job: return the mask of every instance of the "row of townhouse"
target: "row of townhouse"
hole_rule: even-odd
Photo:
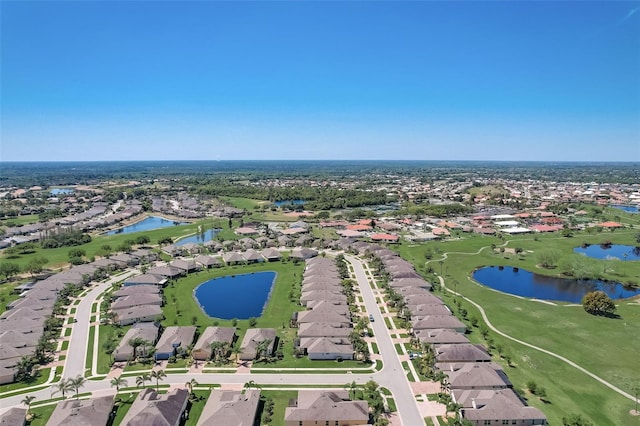
[[[464,418],[476,425],[544,425],[547,421],[545,415],[538,409],[526,405],[513,390],[508,378],[499,365],[492,362],[491,356],[484,346],[470,343],[465,334],[467,329],[464,323],[456,318],[442,300],[431,292],[431,285],[418,274],[410,263],[400,258],[398,254],[390,250],[371,244],[355,243],[351,246],[361,254],[372,254],[381,260],[389,277],[388,287],[403,297],[412,328],[412,333],[422,343],[430,345],[434,353],[436,362],[435,367],[446,375],[453,400],[463,407],[461,413]]]
[[[0,316],[0,383],[10,383],[15,381],[20,361],[25,357],[34,355],[37,345],[44,334],[46,321],[54,316],[54,308],[59,296],[59,292],[69,285],[81,287],[87,284],[93,279],[100,279],[107,276],[108,268],[102,266],[101,262],[97,262],[76,266],[64,272],[57,273],[37,282],[17,287],[16,290],[22,291],[21,296],[6,306],[7,310]]]
[[[334,259],[316,257],[307,261],[303,277],[300,302],[307,310],[294,313],[291,324],[298,327],[298,337],[296,341],[296,349],[313,360],[334,360],[339,359],[348,360],[353,359],[354,349],[350,339],[352,331],[352,319],[346,297],[343,293],[340,275]]]
[[[309,391],[299,391],[296,398],[292,399],[285,411],[284,418],[286,426],[331,425],[361,425],[369,423],[369,408],[366,401],[350,401],[346,391]],[[136,426],[157,425],[178,426],[189,417],[190,405],[188,389],[174,389],[166,393],[159,393],[151,388],[146,388],[139,392],[122,421],[123,425]],[[245,391],[224,390],[214,389],[210,393],[198,419],[196,425],[252,426],[256,423],[260,411],[261,391],[257,389],[249,389]],[[60,426],[72,424],[81,424],[85,426],[104,426],[111,423],[117,409],[114,395],[84,399],[69,399],[58,402],[47,423],[50,426]],[[0,424],[25,425],[27,409],[15,407],[0,414]]]

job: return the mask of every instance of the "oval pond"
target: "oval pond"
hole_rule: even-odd
[[[194,291],[194,296],[204,312],[211,317],[226,319],[245,319],[261,316],[270,296],[272,287],[276,278],[276,273],[272,271],[246,274],[225,276],[207,281],[199,285]]]
[[[595,244],[584,247],[578,247],[574,248],[574,252],[585,255],[592,258],[601,259],[609,259],[613,258],[623,260],[627,260],[631,261],[636,260],[640,260],[640,247],[636,247],[627,245],[604,245]]]
[[[531,298],[579,303],[584,295],[589,292],[599,290],[604,292],[613,299],[622,299],[640,295],[640,289],[625,288],[622,284],[605,282],[598,280],[574,280],[550,277],[536,274],[529,271],[511,267],[503,267],[491,266],[478,269],[473,272],[473,278],[478,282],[488,287],[507,293],[519,296]]]
[[[189,222],[182,222],[166,219],[162,217],[156,216],[150,216],[142,220],[133,224],[120,228],[110,231],[106,232],[105,235],[110,235],[125,234],[130,233],[150,230],[173,226],[176,225],[182,225]]]
[[[176,242],[176,246],[180,246],[189,243],[193,243],[200,244],[214,239],[216,235],[220,232],[220,229],[210,229],[201,233],[187,237]]]

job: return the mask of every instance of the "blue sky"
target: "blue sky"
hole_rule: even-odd
[[[252,2],[4,1],[0,2],[1,35],[1,161],[85,160],[242,159],[347,159],[640,161],[640,2],[591,1],[361,2]]]

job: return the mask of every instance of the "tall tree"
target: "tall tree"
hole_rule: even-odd
[[[51,396],[61,392],[63,400],[65,397],[65,393],[68,391],[72,391],[73,387],[69,381],[63,378],[53,386],[53,391],[52,389]]]
[[[582,300],[582,304],[585,311],[593,315],[599,315],[610,316],[614,314],[616,307],[614,303],[607,294],[602,291],[593,291],[595,292],[590,292],[585,295]]]
[[[156,392],[160,391],[159,390],[159,381],[165,378],[166,378],[166,373],[161,369],[159,370],[154,370],[149,374],[150,378],[155,379],[156,383]]]
[[[151,378],[149,374],[148,373],[144,373],[139,376],[136,377],[136,384],[139,388],[140,386],[144,387],[146,382],[151,380]]]
[[[32,403],[36,398],[35,396],[31,395],[26,395],[20,402],[27,406],[27,410],[26,415],[28,418],[30,409]]]
[[[74,378],[71,378],[67,380],[74,391],[77,400],[79,397],[79,389],[85,385],[86,379],[82,376],[79,375]]]
[[[119,392],[120,387],[125,387],[129,384],[128,383],[126,379],[120,376],[114,378],[110,381],[111,387],[115,387],[116,388],[116,392]]]

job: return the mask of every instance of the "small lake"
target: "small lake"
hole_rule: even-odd
[[[194,296],[205,313],[211,317],[223,319],[247,319],[253,317],[260,317],[268,301],[276,276],[275,272],[269,271],[247,274],[226,276],[207,281],[198,286],[194,291]]]
[[[54,188],[50,190],[49,193],[54,196],[61,195],[66,195],[71,194],[75,191],[73,189],[67,188]]]
[[[610,206],[627,212],[634,213],[640,213],[640,208],[636,206],[616,205],[614,205]]]
[[[473,274],[473,278],[481,284],[499,291],[523,297],[576,303],[580,303],[583,296],[589,292],[599,290],[604,292],[613,299],[622,299],[640,295],[640,289],[626,289],[619,283],[610,283],[597,280],[575,280],[549,277],[533,273],[529,271],[510,267],[501,267],[494,266],[477,269]]]
[[[307,201],[298,199],[296,200],[287,200],[277,201],[272,204],[274,204],[278,207],[280,207],[284,205],[286,206],[291,205],[302,205]]]
[[[640,247],[636,247],[627,245],[611,245],[603,246],[598,244],[594,244],[586,247],[578,247],[574,248],[574,252],[585,255],[592,258],[601,259],[617,259],[629,261],[640,260]]]
[[[213,240],[220,231],[220,229],[209,229],[202,233],[190,236],[180,240],[174,244],[177,246],[180,246],[188,243],[192,243],[201,244],[205,242]]]
[[[110,231],[109,231],[104,234],[109,235],[114,235],[131,233],[145,231],[185,224],[189,222],[182,222],[170,220],[157,216],[149,216],[143,220],[127,226]]]

